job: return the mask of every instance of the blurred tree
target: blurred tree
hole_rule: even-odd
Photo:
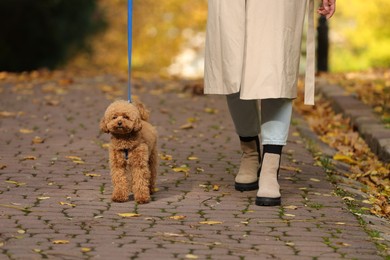
[[[332,56],[331,57],[332,70],[337,71],[359,70],[378,67],[390,67],[390,0],[372,0],[370,1],[356,1],[352,2],[346,1],[338,1],[336,14],[335,18],[331,19],[331,38],[332,42],[331,49]]]
[[[92,0],[20,0],[0,0],[0,31],[2,36],[0,38],[0,70],[15,71],[31,70],[44,67],[53,68],[63,63],[70,57],[75,54],[80,50],[86,48],[85,41],[87,36],[98,31],[104,25],[103,21],[96,11],[97,7],[96,1]]]
[[[207,12],[207,0],[195,1],[171,0],[155,1],[157,0],[134,0],[133,33],[133,69],[145,72],[158,72],[170,65],[172,61],[181,50],[182,44],[186,41],[189,31],[194,33],[204,31],[206,22]],[[93,39],[93,52],[79,55],[73,60],[69,66],[79,68],[90,68],[107,70],[111,72],[127,72],[127,0],[98,0],[99,6],[104,12],[107,19],[108,29],[103,33]]]

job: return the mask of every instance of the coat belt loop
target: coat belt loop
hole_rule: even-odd
[[[315,89],[315,39],[314,16],[314,0],[309,0],[308,17],[308,28],[307,32],[306,51],[306,62],[305,85],[305,91],[304,104],[309,105],[314,105]]]

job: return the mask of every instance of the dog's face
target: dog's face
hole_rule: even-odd
[[[100,123],[100,127],[102,131],[106,133],[117,134],[128,134],[137,132],[141,130],[142,126],[141,122],[140,113],[136,106],[132,104],[125,101],[115,101],[107,108],[105,113]]]

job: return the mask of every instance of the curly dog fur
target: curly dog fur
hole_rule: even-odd
[[[156,184],[157,166],[157,149],[156,145],[157,139],[157,133],[154,127],[148,122],[149,118],[149,113],[142,103],[130,103],[123,100],[113,102],[108,106],[100,123],[100,128],[103,132],[111,134],[111,141],[109,151],[109,158],[113,188],[112,200],[116,202],[124,202],[129,200],[130,193],[133,192],[135,201],[141,204],[150,202],[150,196],[153,192]],[[126,160],[126,150],[128,155]]]

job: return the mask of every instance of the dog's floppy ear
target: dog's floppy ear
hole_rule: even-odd
[[[137,117],[134,122],[133,131],[135,132],[139,132],[142,128],[142,123],[140,118],[138,117]]]
[[[104,115],[101,119],[100,123],[100,127],[101,131],[105,133],[109,133],[109,132],[106,121],[105,117]]]
[[[149,112],[146,108],[144,104],[140,102],[136,102],[134,103],[138,110],[140,114],[142,120],[147,121],[149,120]]]

